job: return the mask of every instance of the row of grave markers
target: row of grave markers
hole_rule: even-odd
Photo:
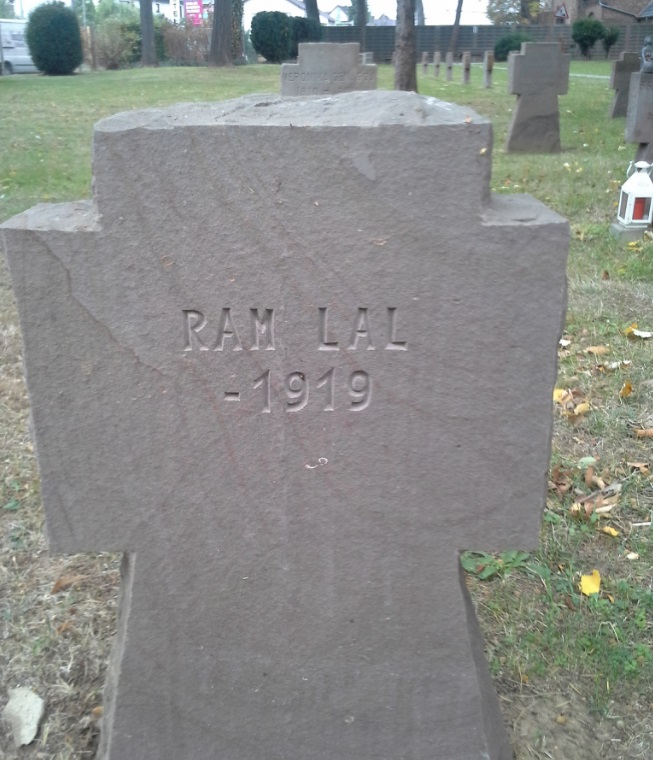
[[[494,54],[492,50],[484,51],[483,64],[484,77],[483,82],[485,88],[491,88],[492,84],[492,76],[494,65]],[[462,78],[463,84],[470,84],[471,61],[472,57],[471,51],[462,53],[462,70],[463,74]],[[447,52],[445,58],[446,81],[453,81],[453,53]],[[433,72],[435,77],[439,79],[442,62],[442,57],[440,52],[437,51],[433,53]],[[426,75],[431,64],[430,57],[428,52],[423,52],[421,62],[423,73]]]

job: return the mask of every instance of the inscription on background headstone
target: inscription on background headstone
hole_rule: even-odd
[[[462,56],[462,84],[470,84],[471,62],[471,52],[464,52]]]
[[[615,90],[610,112],[610,118],[626,116],[627,112],[631,77],[632,74],[639,71],[640,65],[640,57],[638,53],[630,52],[622,52],[618,60],[613,61],[611,72],[610,86]]]
[[[441,52],[434,52],[433,58],[434,68],[434,74],[435,78],[439,78],[440,74],[441,60]]]
[[[446,69],[446,81],[452,81],[453,77],[453,52],[447,52],[445,57]]]
[[[536,547],[546,488],[557,349],[565,307],[566,221],[529,196],[490,196],[492,126],[470,110],[406,92],[374,91],[298,101],[264,96],[116,115],[95,126],[93,201],[37,207],[6,222],[2,229],[19,309],[50,548],[56,552],[126,550],[119,630],[108,671],[99,757],[103,760],[378,760],[386,758],[421,760],[508,760],[512,755],[483,653],[483,643],[458,560],[461,549],[497,550]]]
[[[489,50],[484,52],[483,66],[484,74],[484,88],[492,88],[492,79],[494,63],[494,55],[493,51]]]
[[[300,43],[298,47],[298,60],[297,64],[285,63],[281,64],[281,95],[286,96],[303,96],[333,94],[350,91],[377,89],[377,67],[373,64],[361,63],[359,43]]]
[[[535,43],[527,42],[521,44],[521,52],[511,52],[508,61],[508,93],[518,95],[507,136],[506,149],[511,152],[557,152],[561,151],[558,96],[567,92],[568,86],[570,56],[561,54],[559,43]]]

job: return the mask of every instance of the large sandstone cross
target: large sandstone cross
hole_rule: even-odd
[[[459,565],[460,550],[529,547],[536,545],[548,462],[557,342],[564,312],[567,229],[563,220],[529,197],[489,198],[491,127],[465,109],[408,93],[377,91],[302,102],[262,98],[117,115],[96,125],[94,153],[95,201],[37,207],[4,224],[5,243],[19,306],[50,546],[55,552],[126,551],[118,634],[108,672],[100,756],[106,760],[507,760],[511,754],[483,654],[483,644]]]
[[[521,53],[510,53],[508,64],[508,92],[518,96],[509,128],[506,149],[512,152],[557,152],[561,150],[560,139],[558,96],[567,93],[568,86],[570,57],[561,53],[558,43],[522,43]]]

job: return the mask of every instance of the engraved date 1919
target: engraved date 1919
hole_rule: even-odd
[[[305,409],[309,404],[309,394],[311,405],[315,404],[323,411],[329,412],[335,411],[337,406],[343,406],[350,411],[356,412],[364,410],[369,406],[372,396],[372,380],[368,373],[362,370],[353,371],[348,377],[346,385],[342,386],[336,383],[336,369],[332,368],[315,380],[309,380],[305,373],[298,371],[289,372],[283,379],[282,397],[286,412],[295,413]],[[271,387],[277,385],[271,377],[271,372],[267,370],[253,382],[253,388],[260,393],[260,413],[270,413],[272,409]]]

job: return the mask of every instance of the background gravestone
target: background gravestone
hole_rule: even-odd
[[[433,53],[434,75],[438,79],[440,74],[441,60],[441,52],[437,51]]]
[[[557,349],[565,308],[566,222],[529,196],[491,197],[490,192],[491,124],[466,109],[406,92],[372,91],[302,101],[265,97],[120,114],[98,123],[94,135],[94,202],[42,205],[9,220],[2,228],[19,309],[50,548],[57,552],[125,550],[119,629],[108,672],[100,752],[102,760],[250,760],[254,758],[507,760],[511,755],[458,556],[463,548],[494,550],[536,546],[546,487]]]
[[[639,71],[640,65],[640,54],[631,52],[622,52],[618,60],[612,62],[610,85],[615,91],[614,97],[612,103],[610,113],[611,118],[626,116],[628,104],[631,74]]]
[[[650,163],[653,161],[653,151],[650,146],[653,142],[653,73],[641,72],[639,71],[631,75],[628,104],[625,128],[625,138],[626,142],[637,144],[634,161],[643,161]]]
[[[462,59],[462,84],[470,84],[471,64],[471,52],[463,52]]]
[[[570,56],[561,54],[559,43],[535,43],[527,42],[521,44],[521,52],[511,52],[508,59],[508,91],[518,96],[513,112],[506,143],[506,150],[513,152],[557,152],[561,151],[558,96],[567,92],[568,86]]]
[[[494,54],[492,50],[486,50],[484,53],[483,63],[484,77],[484,88],[492,88],[492,78],[494,63]]]
[[[445,57],[446,73],[446,81],[452,81],[453,77],[453,52],[447,52]]]
[[[377,69],[376,64],[361,63],[359,43],[299,43],[298,48],[298,60],[297,64],[285,63],[281,64],[281,95],[286,96],[299,96],[333,94],[350,91],[377,89]]]

